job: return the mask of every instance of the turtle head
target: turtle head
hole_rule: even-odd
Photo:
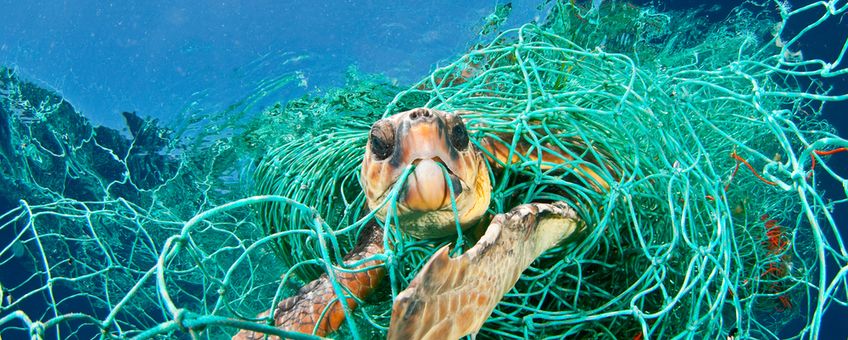
[[[464,122],[457,114],[424,108],[418,108],[381,119],[372,125],[363,162],[361,179],[369,208],[375,210],[390,194],[391,190],[409,165],[415,165],[414,170],[403,183],[397,201],[397,213],[402,230],[416,238],[427,238],[447,236],[456,233],[455,217],[452,209],[450,190],[454,192],[459,222],[463,228],[469,227],[484,214],[490,202],[491,184],[483,156],[470,142]],[[377,212],[377,217],[384,220],[391,206],[387,204]],[[447,177],[442,170],[443,166],[447,171]]]

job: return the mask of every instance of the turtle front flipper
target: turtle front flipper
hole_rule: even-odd
[[[273,318],[275,326],[285,330],[309,334],[313,333],[319,336],[325,336],[339,329],[345,319],[344,308],[340,303],[330,279],[326,273],[299,289],[297,294],[281,301],[273,311]],[[362,299],[371,294],[379,285],[386,273],[381,261],[366,261],[354,269],[374,268],[356,272],[346,272],[338,271],[334,273],[337,281],[347,293],[354,295],[357,299]],[[353,263],[384,252],[383,239],[383,229],[375,223],[371,223],[362,232],[355,248],[343,258],[345,263]],[[247,330],[242,330],[232,338],[242,340],[265,339],[265,334],[255,332]],[[346,297],[345,301],[349,309],[355,308],[358,302],[352,297]],[[271,311],[266,311],[259,316],[267,317]],[[268,339],[278,339],[269,335]]]
[[[518,206],[507,213],[495,216],[484,236],[470,250],[455,258],[449,258],[447,246],[435,253],[406,289],[400,293],[394,303],[388,338],[408,340],[415,339],[456,339],[469,334],[476,334],[504,295],[514,286],[523,271],[542,253],[566,239],[584,230],[585,226],[572,209],[564,203],[556,202],[552,204],[535,203]]]

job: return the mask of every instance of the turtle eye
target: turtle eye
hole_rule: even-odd
[[[457,123],[451,128],[450,137],[450,141],[454,148],[455,148],[459,151],[463,151],[467,148],[469,143],[469,139],[466,128],[464,124],[461,119],[457,119]]]
[[[385,160],[393,153],[395,140],[394,139],[394,132],[390,125],[383,122],[377,122],[372,128],[370,134],[370,145],[371,151],[377,160]]]

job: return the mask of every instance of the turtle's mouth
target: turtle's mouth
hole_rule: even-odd
[[[418,159],[412,162],[415,167],[414,171],[408,177],[399,198],[399,202],[411,210],[420,212],[435,211],[445,209],[451,207],[451,188],[456,199],[463,191],[463,186],[462,182],[440,158],[436,157],[430,159]],[[448,176],[446,178],[442,170],[442,166],[447,170]]]

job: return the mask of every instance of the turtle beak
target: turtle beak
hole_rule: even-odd
[[[462,186],[459,178],[448,170],[448,182],[446,179],[438,163],[444,164],[441,160],[437,158],[432,159],[420,159],[413,162],[416,166],[414,170],[407,179],[400,200],[403,205],[414,211],[424,212],[440,210],[451,205],[450,189],[452,188],[455,196],[459,196],[462,192]]]

